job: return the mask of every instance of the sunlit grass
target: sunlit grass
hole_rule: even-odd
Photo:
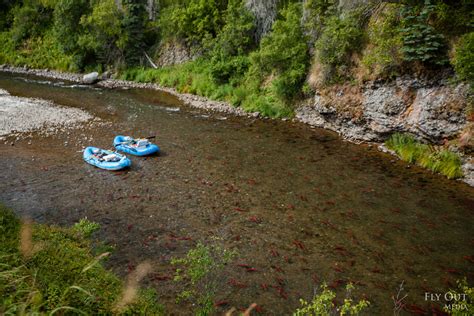
[[[246,82],[243,78],[226,83],[217,83],[212,79],[209,62],[204,60],[198,60],[179,65],[169,66],[157,69],[133,68],[124,70],[120,75],[120,79],[141,82],[146,82],[155,83],[165,87],[175,88],[179,93],[187,93],[199,95],[213,100],[224,101],[229,103],[236,107],[240,107],[248,112],[258,112],[265,116],[277,118],[282,117],[290,117],[293,113],[292,109],[280,99],[276,98],[272,92],[260,89],[251,81]]]
[[[432,146],[418,142],[413,136],[397,133],[391,136],[385,143],[388,148],[395,151],[399,155],[401,159],[410,163],[415,163],[434,172],[440,173],[451,179],[459,178],[463,176],[461,159],[458,154],[445,149],[439,149],[433,146]]]

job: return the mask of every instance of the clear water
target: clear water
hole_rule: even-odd
[[[289,314],[299,306],[299,298],[311,299],[315,287],[324,281],[340,293],[348,281],[356,283],[355,297],[364,296],[372,302],[368,314],[392,314],[393,298],[401,281],[405,284],[406,303],[415,305],[427,311],[440,303],[425,302],[425,292],[443,293],[465,276],[473,284],[474,239],[473,234],[474,188],[398,161],[370,146],[359,146],[343,141],[333,133],[290,122],[236,118],[202,112],[182,106],[171,95],[145,90],[105,90],[81,87],[29,78],[0,74],[0,87],[14,95],[49,99],[59,104],[82,108],[102,119],[107,125],[92,125],[46,137],[34,134],[16,141],[14,146],[0,143],[0,200],[18,213],[46,223],[69,225],[86,216],[103,225],[98,237],[117,247],[108,265],[117,273],[124,276],[130,267],[146,259],[154,261],[156,272],[146,281],[157,289],[161,300],[172,314],[185,314],[190,305],[176,305],[177,286],[169,277],[174,273],[169,258],[183,255],[198,242],[216,243],[238,252],[238,257],[217,276],[218,290],[215,301],[227,301],[228,305],[216,308],[220,314],[233,306],[244,308],[255,301],[265,314]],[[82,146],[92,145],[109,149],[116,134],[140,136],[156,135],[156,143],[163,149],[160,156],[145,158],[132,157],[133,165],[127,172],[106,172],[82,162]],[[258,270],[248,272],[237,263],[244,263]]]

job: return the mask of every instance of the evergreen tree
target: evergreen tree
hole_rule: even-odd
[[[144,40],[145,24],[147,19],[146,0],[123,0],[123,6],[125,11],[125,15],[122,23],[125,36],[124,54],[126,63],[128,65],[136,65],[140,63],[141,58],[144,54],[143,50],[145,49]]]

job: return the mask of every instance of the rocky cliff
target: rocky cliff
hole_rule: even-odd
[[[465,84],[450,84],[447,80],[431,81],[405,76],[391,82],[369,82],[361,86],[353,86],[349,84],[337,85],[321,90],[313,97],[297,108],[296,117],[300,120],[311,125],[330,129],[336,131],[345,137],[353,140],[372,141],[382,141],[391,134],[397,132],[407,132],[433,143],[441,143],[446,140],[456,139],[470,129],[472,125],[467,116],[469,86]]]

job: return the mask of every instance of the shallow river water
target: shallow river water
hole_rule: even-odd
[[[34,133],[0,142],[0,201],[22,215],[41,222],[68,226],[84,217],[102,224],[96,237],[116,247],[106,266],[124,277],[130,268],[145,260],[154,261],[155,270],[145,282],[155,288],[169,313],[187,315],[191,306],[185,303],[176,304],[177,286],[172,279],[174,269],[169,259],[181,256],[198,243],[215,244],[236,251],[239,255],[218,275],[216,301],[228,303],[216,308],[217,313],[223,313],[231,307],[244,308],[256,301],[262,314],[289,314],[299,306],[299,298],[310,299],[316,287],[324,281],[340,293],[348,281],[356,284],[355,297],[366,297],[371,303],[368,315],[391,315],[397,288],[403,281],[407,314],[441,308],[445,301],[433,302],[425,300],[425,293],[444,293],[460,279],[467,277],[471,284],[474,280],[474,189],[461,182],[453,181],[401,162],[369,145],[356,145],[343,141],[334,133],[291,122],[228,117],[199,111],[182,105],[172,96],[149,90],[109,90],[81,87],[0,73],[0,87],[13,95],[47,99],[61,105],[81,108],[100,118],[101,122],[48,135]],[[109,148],[116,134],[143,136],[156,135],[156,142],[162,149],[161,155],[147,158],[132,157],[133,164],[130,170],[110,173],[83,163],[81,149],[88,145]],[[251,273],[238,264],[245,264],[257,269]]]

